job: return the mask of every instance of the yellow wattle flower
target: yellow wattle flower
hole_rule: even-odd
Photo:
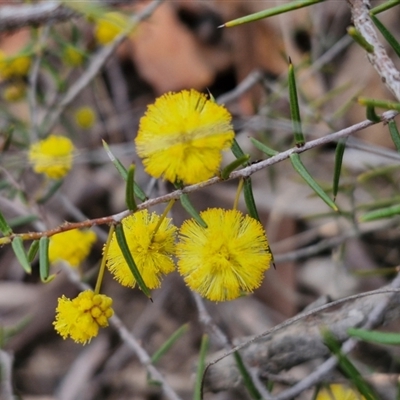
[[[322,388],[318,393],[316,400],[364,400],[366,398],[353,389],[345,385],[341,384],[332,384],[327,388]]]
[[[162,275],[165,275],[174,271],[175,267],[173,259],[175,248],[175,239],[176,227],[172,225],[170,217],[164,219],[154,235],[154,231],[160,220],[160,216],[155,213],[149,213],[146,209],[135,213],[123,219],[122,223],[127,242],[135,263],[146,285],[150,289],[154,289],[160,287]],[[114,276],[115,279],[124,286],[131,287],[135,287],[136,281],[126,262],[117,242],[116,237],[114,232],[106,257],[107,261],[107,267]]]
[[[45,139],[31,145],[28,155],[30,162],[32,163],[33,169],[36,173],[43,174],[52,179],[59,179],[64,177],[70,170],[72,166],[74,146],[69,138],[55,135],[50,135]]]
[[[25,98],[26,92],[26,84],[22,82],[17,82],[15,83],[10,83],[4,90],[2,94],[3,99],[9,102],[16,102]]]
[[[95,31],[94,34],[97,42],[103,45],[106,45],[113,41],[117,36],[128,29],[129,25],[129,20],[126,16],[119,12],[110,12],[106,13],[96,21]]]
[[[68,262],[73,267],[77,267],[87,258],[96,239],[96,234],[92,231],[89,230],[85,231],[75,229],[69,231],[63,232],[55,235],[50,238],[49,247],[49,260],[51,264],[61,260]]]
[[[94,124],[96,119],[96,114],[93,109],[92,107],[87,106],[79,108],[75,113],[74,116],[77,125],[83,129],[87,129],[91,128]]]
[[[90,290],[83,291],[75,298],[71,300],[63,296],[58,299],[58,305],[56,311],[56,317],[53,323],[56,331],[65,339],[69,337],[78,343],[85,344],[98,334],[99,328],[108,327],[108,320],[114,313],[112,307],[112,299],[106,295],[96,294]]]
[[[31,64],[31,57],[26,55],[5,56],[5,53],[0,50],[0,77],[7,79],[26,76],[28,74]]]
[[[205,95],[193,90],[184,90],[178,93],[167,93],[156,100],[154,104],[149,106],[146,113],[141,119],[138,134],[135,140],[138,155],[142,158],[147,173],[156,178],[162,177],[173,183],[180,181],[186,184],[194,184],[209,179],[218,172],[222,159],[222,151],[228,149],[232,145],[234,133],[231,123],[231,116],[226,108],[208,99]]]
[[[84,54],[79,50],[75,47],[71,45],[67,45],[64,49],[62,55],[62,61],[67,65],[73,67],[77,67],[83,64],[84,60]]]
[[[179,241],[176,247],[176,254],[178,258],[178,271],[184,278],[187,285],[202,296],[213,301],[223,301],[236,299],[244,292],[249,293],[260,286],[264,276],[264,272],[270,267],[271,257],[265,232],[260,222],[235,210],[209,209],[199,214],[209,227],[203,228],[193,219],[185,221],[179,231]]]

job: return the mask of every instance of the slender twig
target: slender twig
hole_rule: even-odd
[[[0,372],[1,370],[0,377],[0,398],[4,400],[12,400],[14,399],[12,387],[12,369],[13,357],[8,353],[0,349]]]
[[[96,53],[85,71],[69,89],[66,94],[62,97],[57,106],[53,108],[45,118],[43,124],[45,125],[43,131],[48,134],[57,122],[60,116],[67,106],[71,104],[85,87],[96,77],[101,69],[117,48],[125,39],[129,33],[123,33],[116,38],[111,44],[103,47]],[[132,17],[130,22],[133,26],[150,17],[155,10],[164,0],[153,0],[153,1],[140,12],[139,12]]]
[[[232,180],[250,176],[256,172],[289,158],[292,153],[301,153],[325,144],[335,142],[341,138],[349,136],[375,124],[371,120],[366,120],[328,135],[308,142],[302,147],[293,147],[272,157],[231,173],[228,179],[224,181]],[[32,240],[39,239],[43,236],[51,236],[55,234],[69,230],[95,226],[100,225],[117,223],[127,216],[131,214],[131,211],[125,210],[123,212],[109,216],[79,222],[71,223],[67,222],[53,229],[43,232],[33,232],[18,234],[14,234],[5,238],[0,238],[0,244],[9,243],[14,237],[19,236],[26,240]],[[219,176],[197,184],[191,185],[153,199],[150,199],[138,205],[138,210],[147,209],[158,204],[168,202],[174,199],[179,199],[183,193],[191,193],[203,188],[210,186],[223,181]],[[386,122],[394,118],[398,113],[390,110],[381,115],[381,122]]]

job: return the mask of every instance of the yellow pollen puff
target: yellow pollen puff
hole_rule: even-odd
[[[33,169],[36,173],[43,174],[52,179],[59,179],[64,177],[70,170],[72,166],[74,146],[69,138],[55,135],[50,135],[45,139],[31,145],[28,155],[30,162],[32,163]]]
[[[199,214],[209,227],[203,228],[193,219],[184,222],[179,232],[179,241],[176,248],[176,254],[178,258],[178,271],[184,278],[187,285],[202,296],[213,301],[223,301],[236,299],[243,293],[250,293],[261,285],[266,270],[270,267],[271,257],[265,232],[260,222],[235,210],[209,209]]]
[[[113,315],[112,304],[112,299],[104,295],[95,294],[90,289],[80,293],[76,298],[71,300],[63,296],[58,299],[58,305],[56,311],[56,317],[53,323],[56,331],[65,339],[69,337],[78,343],[85,344],[98,334],[99,328],[108,326],[108,319]],[[93,300],[95,296],[101,296],[101,302],[109,305],[105,310],[101,310],[98,306],[94,304]]]
[[[31,57],[26,55],[6,56],[4,52],[0,51],[0,76],[5,79],[7,79],[26,76],[28,74],[31,64]]]
[[[222,159],[222,151],[230,148],[234,138],[234,133],[231,123],[231,115],[225,107],[210,100],[203,94],[193,90],[184,90],[177,93],[168,93],[157,99],[154,104],[149,105],[145,114],[140,121],[138,134],[135,140],[137,154],[142,158],[146,172],[156,178],[163,178],[173,183],[180,181],[186,184],[194,184],[211,178],[218,172]]]
[[[160,220],[160,216],[155,213],[150,214],[146,209],[135,213],[123,219],[122,223],[129,249],[133,257],[135,263],[146,285],[150,289],[158,288],[161,284],[162,275],[165,275],[175,270],[173,258],[175,250],[175,241],[176,227],[172,225],[170,218],[164,218],[155,234],[154,230]],[[107,267],[114,276],[115,279],[124,286],[131,287],[135,287],[136,281],[121,251],[114,234],[112,239],[106,256],[107,262]],[[152,243],[157,243],[157,246],[153,246]]]
[[[71,45],[67,45],[64,49],[62,55],[62,61],[67,65],[73,67],[77,67],[83,64],[84,58],[84,54],[79,50],[75,47]]]
[[[96,119],[96,114],[92,107],[87,106],[79,108],[75,113],[74,116],[77,125],[83,129],[87,129],[91,128],[94,124]]]
[[[124,15],[119,12],[107,12],[100,18],[97,21],[94,34],[96,39],[98,43],[102,45],[106,45],[113,41],[117,36],[128,29],[129,25],[129,19]]]
[[[96,240],[96,234],[92,231],[71,230],[53,236],[50,238],[49,249],[49,259],[51,264],[61,260],[68,262],[73,267],[77,267],[86,259],[90,252],[92,247]]]

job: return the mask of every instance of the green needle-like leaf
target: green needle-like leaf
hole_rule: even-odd
[[[393,7],[399,4],[400,4],[400,0],[390,0],[388,1],[383,3],[370,10],[370,15],[376,15]]]
[[[48,252],[50,239],[45,236],[40,238],[39,245],[39,269],[41,281],[44,283],[48,283],[54,279],[55,275],[49,276],[49,271],[50,267],[49,256]]]
[[[370,106],[377,107],[389,110],[393,110],[400,111],[400,103],[384,100],[373,99],[371,98],[359,97],[358,99],[358,103],[365,106]]]
[[[395,205],[393,206],[387,207],[379,209],[369,212],[365,214],[360,217],[360,222],[366,222],[380,219],[392,217],[396,215],[400,214],[400,205]]]
[[[117,224],[115,230],[117,242],[120,248],[124,258],[136,281],[139,287],[148,298],[152,301],[151,296],[151,292],[147,287],[135,263],[127,243],[122,224]]]
[[[347,331],[350,336],[358,338],[365,341],[387,345],[400,345],[400,333],[393,333],[374,331],[370,331],[362,329],[355,328],[351,328]]]
[[[40,204],[45,204],[58,190],[62,185],[64,181],[62,180],[64,179],[60,179],[51,184],[49,188],[45,194],[37,200],[37,203]]]
[[[400,152],[400,136],[395,120],[390,120],[388,123],[389,131],[393,142],[398,152]]]
[[[29,263],[32,263],[35,258],[37,253],[38,253],[39,247],[39,240],[34,240],[29,248],[27,255]]]
[[[372,20],[383,36],[396,53],[399,58],[400,56],[400,45],[399,43],[387,28],[382,24],[380,20],[373,15],[371,13],[371,18]]]
[[[4,236],[8,236],[12,234],[12,230],[8,223],[7,222],[4,216],[0,210],[0,230]]]
[[[134,196],[134,183],[135,165],[133,164],[129,167],[126,184],[126,204],[129,210],[132,211],[136,211],[137,207]]]
[[[322,332],[325,343],[329,349],[338,359],[339,365],[344,374],[349,378],[356,387],[359,392],[364,396],[366,400],[376,400],[378,399],[369,385],[364,379],[360,373],[345,354],[341,350],[341,346],[340,344],[331,332],[327,331]]]
[[[297,92],[295,76],[293,65],[290,59],[289,62],[288,80],[289,88],[289,92],[290,108],[293,132],[296,146],[301,148],[305,142],[304,136],[302,130],[300,113]]]
[[[200,226],[206,228],[208,227],[205,221],[203,220],[198,212],[192,204],[189,199],[188,195],[183,193],[180,197],[180,201],[184,209],[198,222]]]
[[[272,149],[261,142],[254,138],[250,138],[251,141],[256,148],[265,154],[271,157],[277,155],[279,152],[275,150]]]
[[[295,153],[291,153],[290,158],[291,162],[294,168],[306,182],[323,201],[330,207],[335,211],[339,211],[338,207],[332,200],[324,191],[321,187],[308,172],[305,167],[301,161],[299,154]]]
[[[239,145],[236,139],[234,139],[231,148],[232,152],[236,158],[240,158],[245,156],[245,154]]]
[[[358,44],[365,50],[369,53],[373,53],[374,49],[374,47],[368,42],[367,41],[354,26],[351,26],[347,28],[347,32],[357,44]]]
[[[246,207],[250,216],[255,219],[259,221],[260,221],[260,219],[256,206],[253,193],[252,186],[251,178],[249,177],[244,179],[243,191]]]
[[[377,115],[375,111],[375,107],[370,105],[366,107],[366,115],[368,120],[375,122],[380,122],[381,118]]]
[[[339,182],[341,173],[343,157],[346,145],[347,138],[338,141],[336,148],[335,155],[334,175],[333,182],[333,194],[335,200],[338,192],[339,184]]]
[[[228,22],[221,26],[232,27],[250,22],[256,21],[262,19],[287,12],[305,7],[322,2],[323,0],[307,0],[303,1],[293,1],[293,2],[275,7],[242,17]]]
[[[255,385],[239,353],[238,351],[234,352],[234,357],[239,371],[243,379],[243,382],[250,395],[252,399],[257,400],[261,400],[262,398],[261,394],[260,394]]]
[[[167,353],[172,346],[176,343],[178,339],[184,335],[188,330],[189,328],[189,324],[184,324],[173,333],[161,346],[153,355],[151,359],[152,364],[156,364],[160,359],[163,356]]]
[[[107,143],[103,140],[103,146],[108,156],[115,167],[124,181],[127,181],[128,177],[128,172],[124,166],[121,162],[111,151]],[[136,197],[142,201],[146,201],[147,197],[143,190],[135,183],[134,184],[134,193]]]
[[[209,344],[209,338],[207,334],[204,334],[202,338],[199,356],[199,359],[197,367],[195,386],[194,391],[194,395],[193,399],[196,400],[201,400],[203,399],[202,392],[202,383],[203,375],[205,367],[205,360]]]
[[[247,164],[248,160],[250,159],[250,155],[246,154],[243,156],[238,158],[224,168],[221,172],[221,178],[224,180],[228,178],[229,178],[230,173],[234,171],[237,168],[243,165],[243,164]]]
[[[19,262],[27,274],[31,274],[32,270],[26,253],[24,247],[23,243],[23,239],[20,237],[15,237],[12,241],[12,247],[15,254]]]

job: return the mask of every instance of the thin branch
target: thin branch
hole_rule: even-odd
[[[367,42],[373,46],[373,50],[371,53],[367,53],[367,57],[387,87],[394,95],[399,102],[400,100],[400,73],[387,53],[384,47],[379,40],[374,24],[371,19],[369,14],[370,6],[370,0],[347,0],[350,5],[354,26]]]
[[[12,371],[13,357],[8,353],[0,349],[0,372],[1,370],[0,377],[0,398],[4,400],[13,400],[14,398],[12,387]]]
[[[62,6],[61,2],[44,2],[36,4],[28,5],[29,4],[10,6],[1,6],[0,11],[0,32],[10,31],[27,26],[38,25],[50,22],[60,22],[68,20],[77,15],[75,12],[68,8]]]
[[[302,147],[294,147],[278,154],[270,158],[251,165],[242,169],[232,172],[226,181],[248,177],[257,172],[270,166],[278,163],[288,158],[294,153],[301,153],[325,144],[338,141],[341,138],[347,137],[355,133],[373,125],[377,123],[366,120],[331,134],[308,142]],[[39,239],[43,236],[49,236],[69,230],[90,227],[98,225],[113,224],[120,222],[124,218],[131,214],[130,210],[125,211],[109,216],[89,220],[80,222],[71,223],[67,222],[53,229],[48,230],[45,232],[34,232],[15,234],[0,239],[1,244],[9,243],[14,237],[19,236],[26,240],[34,240]],[[213,185],[220,182],[225,182],[219,177],[215,177],[197,184],[191,185],[153,199],[150,199],[138,205],[138,210],[147,209],[155,205],[168,202],[174,199],[179,199],[183,193],[191,193],[203,188]],[[381,115],[382,122],[387,122],[395,117],[398,113],[394,111],[387,111]]]

